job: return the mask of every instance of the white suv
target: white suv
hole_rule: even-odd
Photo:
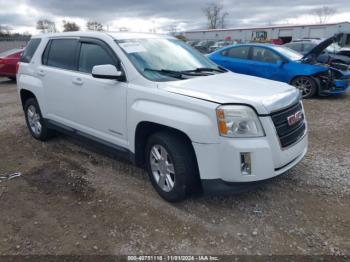
[[[46,140],[57,130],[81,137],[124,153],[136,164],[147,169],[152,183],[159,194],[168,201],[179,201],[199,189],[207,193],[224,193],[245,190],[260,181],[280,175],[301,161],[307,150],[307,127],[299,92],[293,87],[283,83],[232,73],[218,66],[180,40],[167,36],[146,34],[118,33],[75,32],[39,36],[33,37],[25,51],[18,68],[18,88],[30,133],[35,139]]]

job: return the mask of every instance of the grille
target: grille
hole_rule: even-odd
[[[303,109],[300,102],[288,108],[271,114],[271,117],[276,129],[280,142],[282,148],[288,147],[296,142],[302,138],[305,132],[306,128],[304,117],[304,114],[299,121],[292,125],[289,125],[288,121],[288,117],[293,115]]]

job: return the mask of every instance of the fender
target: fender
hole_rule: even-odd
[[[134,100],[130,107],[128,114],[128,129],[130,132],[129,143],[130,147],[129,150],[133,152],[135,149],[135,134],[137,125],[142,122],[148,122],[157,124],[172,128],[180,131],[187,135],[191,141],[196,143],[211,144],[218,143],[218,132],[216,120],[214,104],[213,105],[213,109],[206,112],[203,106],[203,111],[199,111],[197,106],[193,102],[192,107],[186,103],[176,104],[174,99],[172,104],[169,97],[162,100],[167,102],[167,104],[158,100],[152,99],[140,99]],[[185,100],[195,100],[192,98],[184,97]],[[177,96],[176,94],[172,94],[170,95]]]
[[[20,90],[27,90],[33,93],[35,96],[40,106],[41,114],[42,112],[43,117],[46,117],[47,113],[46,106],[46,102],[44,90],[41,80],[36,77],[30,75],[24,74],[20,74],[19,80],[18,78],[17,80],[18,86],[23,86],[27,87],[25,89],[21,88],[18,88],[18,92],[20,96]],[[21,84],[22,82],[26,84]]]

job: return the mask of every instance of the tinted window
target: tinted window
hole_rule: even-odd
[[[35,39],[31,39],[26,47],[22,56],[20,60],[21,62],[28,63],[30,62],[41,41],[41,39],[37,39],[39,38]]]
[[[81,48],[79,62],[79,71],[89,73],[93,72],[92,71],[93,66],[97,65],[101,65],[110,64],[115,65],[115,63],[107,51],[100,46],[95,44],[86,43],[82,43]]]
[[[234,58],[243,59],[248,59],[249,47],[235,47],[227,49],[222,52],[222,55]]]
[[[47,65],[64,69],[72,70],[76,70],[77,66],[76,65],[76,55],[78,45],[78,41],[74,39],[56,39],[51,41],[50,45],[48,46],[48,50],[45,50],[43,58],[43,63]],[[47,60],[46,58],[47,55]]]
[[[276,63],[279,61],[281,61],[281,59],[277,54],[270,50],[266,48],[260,47],[254,47],[253,49],[252,56],[252,60],[261,62],[272,63]]]

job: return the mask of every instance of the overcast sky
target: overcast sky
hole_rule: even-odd
[[[223,0],[204,1],[200,0],[67,0],[0,0],[0,25],[6,25],[13,29],[13,32],[23,32],[27,31],[33,34],[37,33],[35,29],[37,19],[45,18],[55,21],[58,29],[62,30],[62,20],[74,21],[80,25],[82,30],[85,30],[85,24],[87,20],[99,21],[111,31],[124,27],[128,28],[130,31],[147,32],[154,29],[158,32],[165,32],[172,28],[176,27],[178,31],[194,29],[206,29],[206,20],[201,9],[209,3],[214,2],[221,2],[229,14],[227,21],[227,27],[249,26],[279,24],[291,24],[316,23],[316,18],[309,14],[315,9],[326,5],[336,9],[337,13],[328,22],[350,21],[350,5],[349,0],[335,0],[331,1],[319,0]]]

